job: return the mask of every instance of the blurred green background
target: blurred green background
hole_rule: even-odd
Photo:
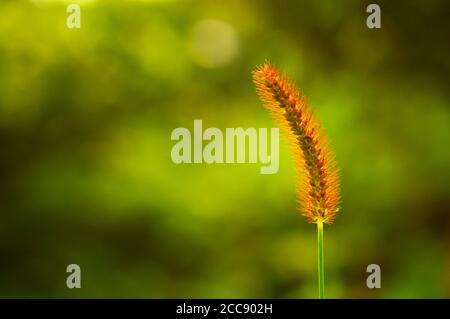
[[[334,225],[325,228],[326,295],[330,298],[415,298],[450,297],[450,196],[449,1],[376,1],[381,7],[382,29],[366,28],[366,8],[370,1],[262,1],[258,0],[200,1],[72,1],[81,5],[81,29],[68,29],[66,7],[71,1],[0,1],[0,8],[0,297],[206,297],[316,298],[317,294],[316,228],[297,212],[293,161],[288,146],[282,142],[278,175],[260,175],[259,164],[175,165],[171,160],[171,131],[178,127],[193,128],[193,119],[203,119],[203,127],[275,127],[270,116],[258,100],[251,79],[250,70],[267,59],[289,74],[308,96],[328,134],[342,173],[342,209]],[[382,289],[366,288],[366,266],[373,263],[381,265]],[[67,264],[80,264],[82,273],[82,289],[66,288]]]

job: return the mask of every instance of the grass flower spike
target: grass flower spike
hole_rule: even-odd
[[[300,204],[299,209],[309,222],[317,224],[318,232],[319,297],[324,298],[324,273],[323,250],[323,224],[330,224],[334,221],[336,214],[339,210],[340,197],[339,192],[339,177],[333,154],[319,125],[315,118],[313,110],[309,107],[306,99],[294,85],[286,77],[282,75],[270,64],[267,63],[253,71],[253,79],[260,97],[266,108],[270,110],[281,128],[290,140],[295,158],[299,181],[298,186],[298,200]]]

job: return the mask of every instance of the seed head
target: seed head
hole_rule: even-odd
[[[298,185],[298,200],[300,204],[300,210],[310,223],[316,223],[321,222],[329,224],[333,222],[336,214],[339,210],[340,199],[339,190],[339,176],[335,161],[334,156],[318,123],[315,118],[313,110],[309,107],[306,99],[294,85],[267,62],[253,72],[253,80],[262,101],[266,108],[270,110],[281,128],[290,140],[295,158],[298,176],[301,181]]]

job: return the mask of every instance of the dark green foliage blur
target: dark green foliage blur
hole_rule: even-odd
[[[297,212],[294,167],[289,148],[283,141],[280,151],[280,171],[273,175],[259,175],[259,164],[174,164],[171,159],[171,131],[178,127],[193,128],[193,119],[202,119],[204,127],[275,127],[271,118],[258,99],[249,74],[254,67],[268,59],[293,78],[314,106],[334,148],[342,176],[342,208],[333,226],[325,226],[325,268],[326,298],[413,298],[450,297],[450,194],[449,1],[376,1],[381,7],[382,29],[367,29],[366,24],[368,1],[261,1],[257,0],[203,1],[162,0],[134,1],[81,1],[81,29],[69,29],[66,25],[68,1],[0,1],[0,297],[208,297],[317,298],[316,228]],[[366,288],[366,266],[373,263],[381,265],[382,289]],[[81,265],[81,289],[66,288],[66,266],[73,263]]]

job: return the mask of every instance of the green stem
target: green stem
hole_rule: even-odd
[[[317,221],[318,237],[318,269],[319,289],[319,299],[324,299],[324,258],[323,237],[323,223],[320,219],[320,221]]]

